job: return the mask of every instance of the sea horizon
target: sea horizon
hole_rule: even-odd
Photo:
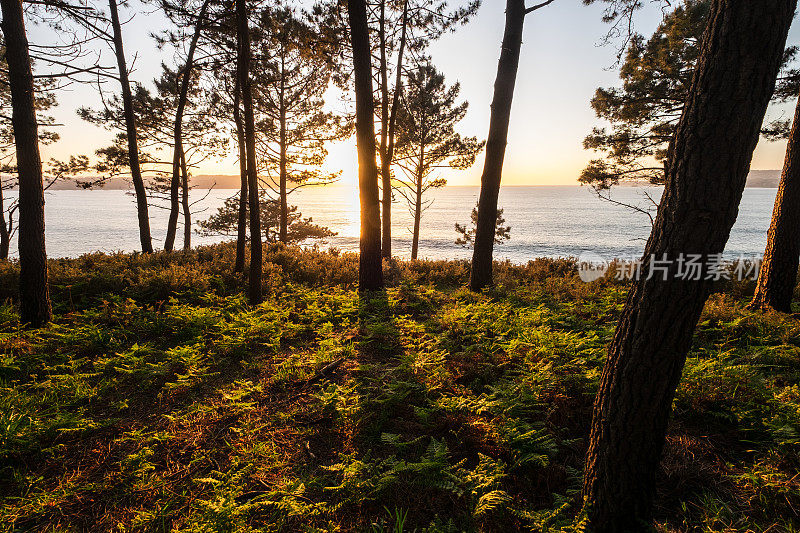
[[[521,264],[538,257],[577,257],[587,251],[608,259],[634,259],[640,256],[652,225],[645,214],[601,200],[591,188],[577,185],[512,185],[501,188],[499,205],[511,230],[511,240],[495,247],[495,258]],[[50,190],[45,194],[46,242],[48,254],[52,258],[72,257],[94,252],[132,252],[140,249],[134,198],[127,190]],[[419,257],[425,259],[469,259],[471,250],[456,245],[455,223],[469,224],[471,210],[476,204],[480,186],[454,185],[430,192],[431,207],[423,213]],[[315,243],[324,248],[330,247],[343,251],[359,251],[359,200],[357,190],[344,184],[300,189],[289,197],[289,203],[315,223],[330,228],[336,235]],[[754,257],[763,253],[776,190],[772,188],[747,188],[744,193],[738,218],[725,251],[725,258]],[[237,190],[220,189],[192,189],[193,213],[192,246],[229,241],[232,236],[204,236],[197,233],[197,221],[209,218]],[[410,258],[412,220],[404,200],[396,194],[392,214],[393,230],[392,253],[399,258]],[[614,200],[648,209],[653,207],[644,192],[657,200],[663,188],[657,186],[613,188],[610,195]],[[165,203],[154,200],[150,210],[150,216],[154,248],[161,248],[166,230],[167,214]],[[16,255],[17,242],[12,242],[12,258]]]

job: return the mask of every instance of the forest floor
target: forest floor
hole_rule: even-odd
[[[581,531],[579,492],[592,403],[607,346],[625,298],[626,285],[609,278],[588,284],[579,281],[572,261],[541,259],[524,266],[496,265],[496,288],[476,296],[465,289],[469,265],[463,262],[392,262],[386,265],[387,291],[360,298],[355,288],[357,256],[274,247],[266,251],[264,304],[251,308],[242,292],[243,278],[232,273],[234,246],[222,245],[168,255],[93,255],[50,262],[55,323],[40,331],[20,330],[14,305],[16,264],[0,265],[0,388],[0,531],[440,531]],[[727,284],[711,297],[705,309],[677,396],[659,477],[656,514],[659,531],[798,531],[800,516],[800,317],[745,311],[749,285]]]

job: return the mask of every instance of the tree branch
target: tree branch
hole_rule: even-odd
[[[532,6],[531,7],[526,9],[525,12],[526,15],[534,11],[547,6],[548,5],[554,2],[556,0],[547,0],[543,2]]]

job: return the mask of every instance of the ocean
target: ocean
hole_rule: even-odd
[[[501,191],[499,205],[511,230],[511,240],[495,247],[495,257],[521,264],[537,257],[576,257],[589,250],[605,258],[635,258],[641,253],[652,224],[646,215],[599,199],[589,188],[574,186],[527,186],[523,187],[504,187]],[[71,257],[91,252],[135,251],[139,246],[134,198],[128,192],[119,190],[63,191],[46,192],[46,244],[50,257]],[[431,205],[423,214],[419,257],[433,259],[451,259],[468,258],[471,252],[455,244],[454,223],[468,224],[479,193],[479,187],[447,187],[430,192]],[[353,187],[335,185],[301,189],[290,196],[290,204],[297,205],[304,216],[335,231],[337,235],[324,241],[320,245],[347,251],[358,249],[359,219],[357,190]],[[747,188],[741,203],[739,216],[725,251],[726,258],[751,257],[763,253],[776,189]],[[410,257],[412,220],[404,200],[399,196],[393,210],[393,252],[397,257]],[[192,190],[194,221],[209,217],[234,190]],[[658,200],[661,194],[660,188],[618,187],[612,194],[613,200],[647,207],[646,193]],[[154,206],[150,208],[151,228],[156,248],[163,244],[168,211]],[[230,239],[230,237],[203,237],[194,233],[193,245],[206,244]],[[182,245],[182,228],[175,243]]]

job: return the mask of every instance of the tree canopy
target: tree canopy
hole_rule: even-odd
[[[224,205],[206,220],[199,221],[199,234],[206,236],[220,235],[225,236],[235,236],[237,232],[237,226],[239,214],[239,198],[235,196],[225,200]],[[308,240],[322,239],[336,235],[336,233],[325,227],[313,223],[312,217],[304,218],[296,206],[289,206],[288,243],[301,243]],[[281,211],[279,201],[268,197],[263,191],[259,200],[261,227],[265,241],[272,243],[279,241],[280,215]]]
[[[630,36],[619,72],[622,86],[597,89],[590,103],[596,115],[609,123],[609,127],[595,127],[584,141],[584,148],[601,153],[603,157],[592,160],[582,172],[579,181],[605,190],[620,181],[642,181],[659,184],[663,181],[668,160],[669,144],[681,115],[697,61],[709,11],[711,0],[684,0],[663,18],[663,20],[649,38],[636,33]],[[797,48],[791,47],[786,50],[783,62],[784,66],[775,95],[775,101],[798,96],[797,71],[789,69]],[[784,137],[788,132],[788,122],[777,121],[764,126],[764,133],[771,138]],[[625,2],[617,2],[609,14],[610,20],[617,20],[624,11]]]

